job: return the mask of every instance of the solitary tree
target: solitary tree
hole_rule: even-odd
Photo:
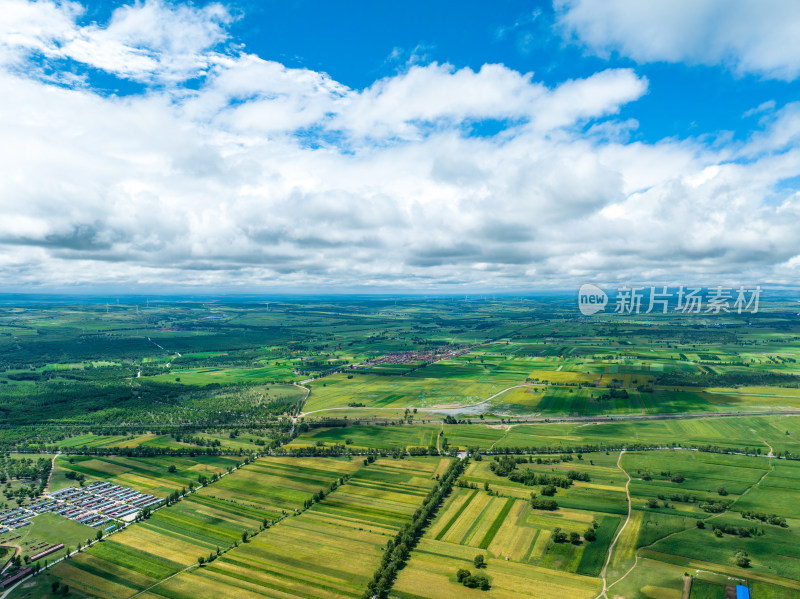
[[[742,568],[749,568],[751,561],[746,551],[741,551],[741,550],[736,552],[735,557],[735,561],[736,565]]]
[[[479,569],[485,567],[485,559],[483,554],[480,554],[476,555],[473,561],[475,567]]]
[[[473,588],[479,588],[483,590],[488,590],[490,586],[488,577],[482,573],[476,573],[476,574],[469,576],[463,580],[463,584],[468,587]]]

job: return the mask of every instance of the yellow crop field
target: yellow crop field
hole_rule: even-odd
[[[456,581],[455,574],[459,568],[473,569],[472,560],[476,553],[474,548],[434,540],[426,537],[422,539],[408,564],[398,575],[392,594],[400,599],[409,599],[420,596],[419,589],[425,589],[424,596],[438,599],[485,597],[485,592],[475,589],[468,589]],[[563,599],[578,599],[595,597],[602,586],[599,579],[548,569],[504,559],[488,558],[488,566],[484,571],[491,580],[491,596],[506,599],[525,597],[559,597]]]

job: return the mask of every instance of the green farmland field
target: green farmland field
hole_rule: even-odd
[[[150,590],[146,597],[191,598],[198,596],[223,596],[227,589],[236,589],[236,596],[246,598],[273,594],[283,597],[313,598],[320,597],[360,597],[382,554],[381,547],[411,516],[433,485],[433,476],[440,467],[441,458],[416,458],[399,461],[380,460],[357,471],[347,483],[329,494],[325,499],[299,515],[283,520],[247,543],[240,545],[209,565],[192,569]]]
[[[316,491],[358,467],[352,461],[334,459],[318,460],[312,465],[297,459],[281,471],[286,478],[285,486],[275,485],[275,478],[259,476],[264,470],[279,469],[286,464],[286,460],[263,458],[226,476],[169,507],[163,508],[145,521],[134,524],[78,555],[57,565],[50,571],[49,578],[60,580],[82,595],[92,597],[125,597],[140,591],[176,573],[217,549],[227,549],[240,540],[243,532],[255,533],[265,520],[270,521],[281,517],[283,512],[298,507]],[[17,597],[40,597],[41,585],[22,587]],[[243,487],[249,490],[249,500],[239,500],[237,495]]]
[[[469,425],[432,424],[408,426],[386,426],[364,425],[329,428],[314,428],[295,439],[289,446],[310,446],[319,441],[336,444],[351,438],[354,447],[386,449],[401,447],[427,447],[432,443],[435,447],[438,431],[443,430],[450,445],[455,447],[506,448],[541,448],[576,447],[589,444],[614,448],[637,443],[657,445],[714,446],[740,451],[749,448],[767,454],[771,445],[775,453],[782,454],[786,451],[800,455],[800,416],[765,416],[616,422],[488,425],[475,420]]]
[[[599,597],[605,582],[607,599],[683,599],[684,580],[695,579],[692,597],[719,595],[719,580],[746,580],[755,599],[800,597],[800,329],[795,302],[775,297],[757,314],[604,314],[579,318],[572,297],[369,297],[238,299],[92,303],[93,299],[44,303],[13,296],[0,309],[0,401],[1,501],[7,509],[34,504],[45,491],[104,480],[163,498],[190,487],[195,491],[20,584],[8,596],[49,599],[53,582],[69,585],[69,597],[193,599],[200,597],[360,597],[385,555],[387,543],[413,516],[453,460],[469,458],[463,473],[422,529],[390,587],[389,597],[412,599],[432,597]],[[6,560],[19,544],[23,557],[47,543],[82,544],[97,531],[51,514],[34,517],[32,525],[1,535]],[[467,588],[455,578],[459,568],[475,572],[475,555],[485,556],[489,591]],[[35,472],[21,474],[23,458],[38,460]],[[503,476],[496,472],[502,457],[515,460]],[[542,497],[552,497],[556,509],[542,510]],[[216,479],[198,490],[199,480]],[[560,481],[554,490],[542,480]]]
[[[187,487],[191,481],[196,483],[199,475],[203,474],[209,477],[215,474],[220,474],[240,463],[242,459],[226,456],[163,456],[140,458],[117,456],[75,456],[63,455],[56,458],[56,468],[51,485],[51,490],[75,485],[75,481],[66,478],[65,474],[70,471],[84,475],[89,481],[96,480],[108,481],[154,495],[164,497],[176,490]],[[171,467],[175,467],[175,472],[170,472]]]

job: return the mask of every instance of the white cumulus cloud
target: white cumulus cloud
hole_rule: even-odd
[[[740,74],[750,73],[783,80],[795,80],[800,72],[800,4],[792,0],[657,0],[646,1],[625,0],[554,0],[558,25],[567,35],[575,38],[595,52],[605,54],[614,51],[640,62],[684,62],[697,65],[725,65]]]
[[[613,280],[793,282],[798,272],[796,233],[800,218],[800,198],[790,184],[800,173],[797,107],[790,104],[752,118],[757,130],[745,141],[712,147],[693,137],[649,143],[629,139],[637,123],[619,116],[621,107],[646,95],[649,82],[631,69],[606,69],[579,79],[546,84],[534,75],[491,63],[476,70],[444,64],[419,64],[355,90],[318,71],[284,66],[226,44],[229,14],[224,8],[145,2],[118,9],[107,24],[82,24],[79,4],[14,1],[2,24],[3,30],[0,93],[0,276],[7,287],[120,285],[279,288],[311,291],[336,288],[423,289],[564,287],[586,279]],[[144,82],[143,91],[122,96],[104,94],[83,82],[72,84],[41,77],[34,67],[42,59],[56,66],[66,55],[112,74]],[[487,119],[504,123],[496,135],[471,135],[471,126]],[[191,88],[177,85],[178,78],[198,78]],[[70,45],[77,40],[88,45],[81,54]]]

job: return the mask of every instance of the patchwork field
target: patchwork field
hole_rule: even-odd
[[[456,580],[456,571],[461,568],[476,571],[472,561],[476,555],[483,555],[488,565],[483,571],[491,580],[491,593],[501,597],[540,596],[595,597],[603,584],[598,578],[611,540],[622,520],[620,514],[625,511],[624,476],[615,466],[617,455],[592,454],[592,460],[559,461],[550,456],[524,456],[525,462],[519,468],[530,468],[542,475],[564,476],[568,470],[579,470],[589,473],[590,481],[577,482],[555,494],[559,507],[555,512],[533,508],[529,500],[531,492],[540,490],[497,475],[491,471],[492,458],[473,461],[429,528],[407,566],[400,574],[394,588],[394,595],[402,598],[479,596],[481,591],[467,589]],[[581,539],[577,542],[555,542],[552,535],[557,527],[567,535],[574,532]],[[583,540],[583,533],[595,524],[595,540]]]
[[[727,577],[739,574],[767,597],[793,597],[800,586],[797,522],[790,497],[795,497],[800,464],[764,458],[673,450],[624,453],[617,467],[619,452],[596,452],[577,457],[548,455],[512,456],[518,463],[515,471],[529,469],[539,475],[564,476],[572,470],[588,475],[589,480],[576,480],[569,487],[555,489],[556,511],[533,508],[528,500],[531,492],[542,494],[542,485],[527,486],[496,474],[491,466],[498,458],[473,461],[428,530],[394,585],[397,598],[478,596],[481,591],[464,588],[456,578],[457,569],[476,570],[471,560],[477,555],[485,556],[492,594],[500,596],[537,596],[594,597],[599,591],[599,577],[612,540],[625,522],[613,551],[607,575],[611,597],[681,599],[683,588],[683,573],[689,569]],[[787,524],[780,526],[742,515],[754,511],[785,516]],[[554,529],[577,534],[578,542],[554,542]],[[631,475],[632,514],[627,523],[626,472]],[[734,556],[743,551],[751,560],[747,568],[736,565]],[[594,541],[584,539],[586,529],[596,522]],[[711,509],[723,499],[726,503],[722,510]]]
[[[800,442],[800,402],[800,350],[796,301],[770,300],[759,314],[603,314],[577,319],[574,298],[351,297],[297,300],[284,297],[271,300],[154,302],[95,306],[85,303],[40,305],[14,297],[0,311],[0,444],[5,504],[26,506],[42,492],[50,456],[60,450],[48,487],[52,490],[100,479],[164,498],[211,478],[210,484],[17,587],[11,597],[49,598],[52,582],[68,583],[71,597],[193,599],[200,597],[359,597],[384,556],[388,540],[413,515],[459,449],[472,454],[458,482],[430,520],[391,589],[394,597],[597,597],[606,581],[608,599],[684,599],[684,581],[694,578],[693,597],[719,595],[719,580],[746,580],[754,599],[797,598],[800,594],[800,460]],[[0,539],[28,554],[49,541],[75,546],[97,531],[48,514]],[[475,556],[485,556],[489,591],[468,588],[456,578],[459,568],[476,573]],[[44,457],[35,474],[24,474],[8,460]],[[303,406],[307,390],[286,383],[307,379],[311,393]],[[395,459],[404,450],[437,456]],[[237,469],[248,455],[273,453]],[[146,458],[118,454],[185,453]],[[341,458],[311,457],[336,452]]]
[[[543,449],[573,448],[590,445],[618,448],[635,443],[666,446],[673,444],[688,446],[729,448],[733,450],[751,449],[767,454],[772,446],[774,453],[782,455],[787,451],[800,456],[800,416],[786,415],[670,420],[624,421],[589,423],[485,424],[474,418],[469,426],[437,423],[395,426],[362,425],[330,428],[324,427],[311,429],[292,441],[287,447],[308,447],[320,442],[331,444],[344,444],[347,439],[351,439],[353,448],[367,448],[386,449],[435,446],[438,434],[441,430],[451,447],[478,447],[484,450],[510,448]]]
[[[196,484],[200,475],[210,477],[215,474],[221,474],[241,463],[243,458],[232,456],[161,456],[142,458],[119,456],[107,456],[63,455],[56,458],[56,467],[51,482],[50,491],[76,485],[75,479],[67,479],[66,474],[71,471],[85,476],[87,481],[102,480],[129,487],[143,492],[165,497],[175,490],[188,487],[191,482]]]
[[[360,597],[380,561],[385,543],[410,518],[434,484],[435,474],[450,460],[437,458],[415,458],[402,460],[380,459],[358,470],[346,483],[300,514],[283,520],[268,530],[225,554],[211,564],[191,569],[151,589],[144,597],[167,597],[171,599],[236,595],[241,598],[272,596],[309,598]]]
[[[359,463],[335,458],[316,460],[313,465],[302,460],[263,458],[226,476],[169,507],[160,510],[147,520],[130,526],[82,553],[57,565],[45,576],[39,576],[15,590],[15,597],[40,597],[43,589],[53,580],[59,580],[69,585],[73,592],[89,597],[127,597],[149,587],[197,562],[198,557],[229,548],[241,540],[243,532],[254,533],[266,522],[280,518],[284,512],[299,507],[318,490],[327,489],[332,482],[358,468]],[[279,471],[287,481],[276,487],[274,477],[260,475],[265,470]],[[249,489],[248,501],[239,501],[237,493],[243,488]]]
[[[669,569],[672,581],[655,585],[675,593],[680,588],[676,574],[679,569],[693,568],[703,572],[717,572],[725,576],[738,575],[760,584],[765,596],[791,597],[800,587],[797,582],[800,574],[797,564],[800,560],[797,511],[790,497],[797,498],[796,483],[799,464],[774,459],[680,451],[665,452],[627,452],[620,463],[633,478],[630,487],[634,509],[631,518],[616,547],[609,572],[609,581],[615,581],[613,589],[624,596],[637,596],[636,584],[649,581],[639,589],[655,584],[647,570],[652,569],[655,574]],[[753,511],[785,517],[786,524],[782,526],[745,516]],[[743,568],[734,562],[738,551],[750,558],[747,567]],[[717,591],[716,587],[700,585],[699,593]],[[707,506],[724,502],[728,509],[716,510]],[[663,565],[646,568],[654,560]]]

